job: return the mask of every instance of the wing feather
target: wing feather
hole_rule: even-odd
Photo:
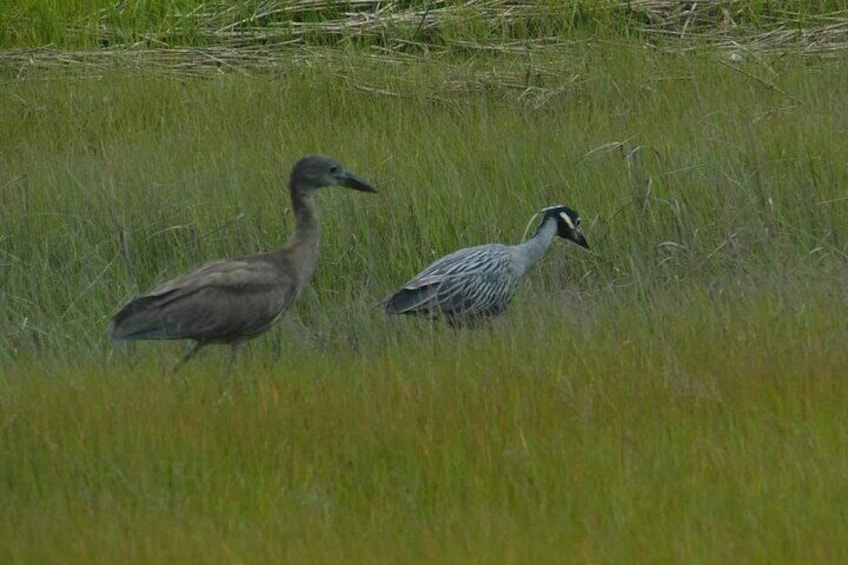
[[[472,316],[497,314],[507,306],[516,285],[511,268],[512,258],[507,246],[492,244],[463,249],[450,254],[434,262],[406,283],[387,300],[386,309],[389,314],[412,313],[440,313]]]
[[[114,339],[176,339],[191,338],[208,341],[230,341],[239,337],[250,337],[264,331],[291,303],[296,293],[296,283],[282,271],[266,261],[224,260],[207,264],[192,272],[166,281],[147,293],[133,300],[114,316],[111,332]]]

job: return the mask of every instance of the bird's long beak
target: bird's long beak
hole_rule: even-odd
[[[578,229],[573,229],[571,233],[570,239],[577,244],[589,250],[589,245],[584,236],[582,232]]]
[[[346,187],[360,191],[373,193],[378,192],[374,188],[363,180],[352,174],[344,171],[339,177],[339,184]]]

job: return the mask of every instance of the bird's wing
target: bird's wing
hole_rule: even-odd
[[[435,306],[442,312],[472,316],[480,314],[493,314],[501,311],[506,305],[511,297],[514,286],[504,270],[486,272],[477,272],[464,276],[448,277],[439,284],[435,297]]]
[[[510,256],[507,248],[503,245],[491,244],[461,249],[445,256],[429,265],[414,277],[405,283],[402,287],[409,290],[440,282],[446,278],[458,275],[467,275],[478,272],[484,272],[491,268],[492,262],[498,263],[503,260],[508,261]]]
[[[511,257],[506,246],[492,244],[463,249],[450,254],[436,261],[406,283],[387,300],[386,308],[389,313],[434,312],[458,312],[473,314],[489,310],[492,305],[511,293],[510,263]]]
[[[113,317],[112,335],[117,339],[172,339],[191,338],[209,340],[230,340],[239,336],[249,337],[263,331],[287,308],[296,293],[294,281],[287,278],[285,273],[264,261],[224,260],[207,264],[192,272],[164,282],[149,292],[133,300]]]

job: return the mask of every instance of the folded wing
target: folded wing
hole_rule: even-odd
[[[472,316],[497,314],[505,308],[512,296],[514,289],[514,277],[510,276],[510,253],[503,245],[484,245],[457,251],[431,264],[387,299],[385,309],[388,314],[441,314]]]
[[[191,273],[167,281],[151,291],[131,301],[113,317],[111,333],[115,340],[154,339],[183,339],[188,338],[209,342],[248,338],[263,332],[281,315],[293,300],[295,292],[295,281],[282,281],[285,274],[265,261],[226,260],[210,263]]]

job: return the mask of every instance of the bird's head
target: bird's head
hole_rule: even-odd
[[[364,181],[346,170],[336,161],[328,157],[316,155],[311,155],[302,158],[295,164],[291,172],[290,184],[293,190],[297,189],[302,192],[307,193],[319,188],[327,186],[342,186],[364,192],[377,192],[374,188]]]
[[[588,249],[589,245],[580,229],[581,220],[579,214],[574,210],[565,206],[558,205],[546,208],[542,210],[543,215],[543,222],[550,220],[556,221],[557,229],[557,235],[562,238],[573,242],[583,247]]]

